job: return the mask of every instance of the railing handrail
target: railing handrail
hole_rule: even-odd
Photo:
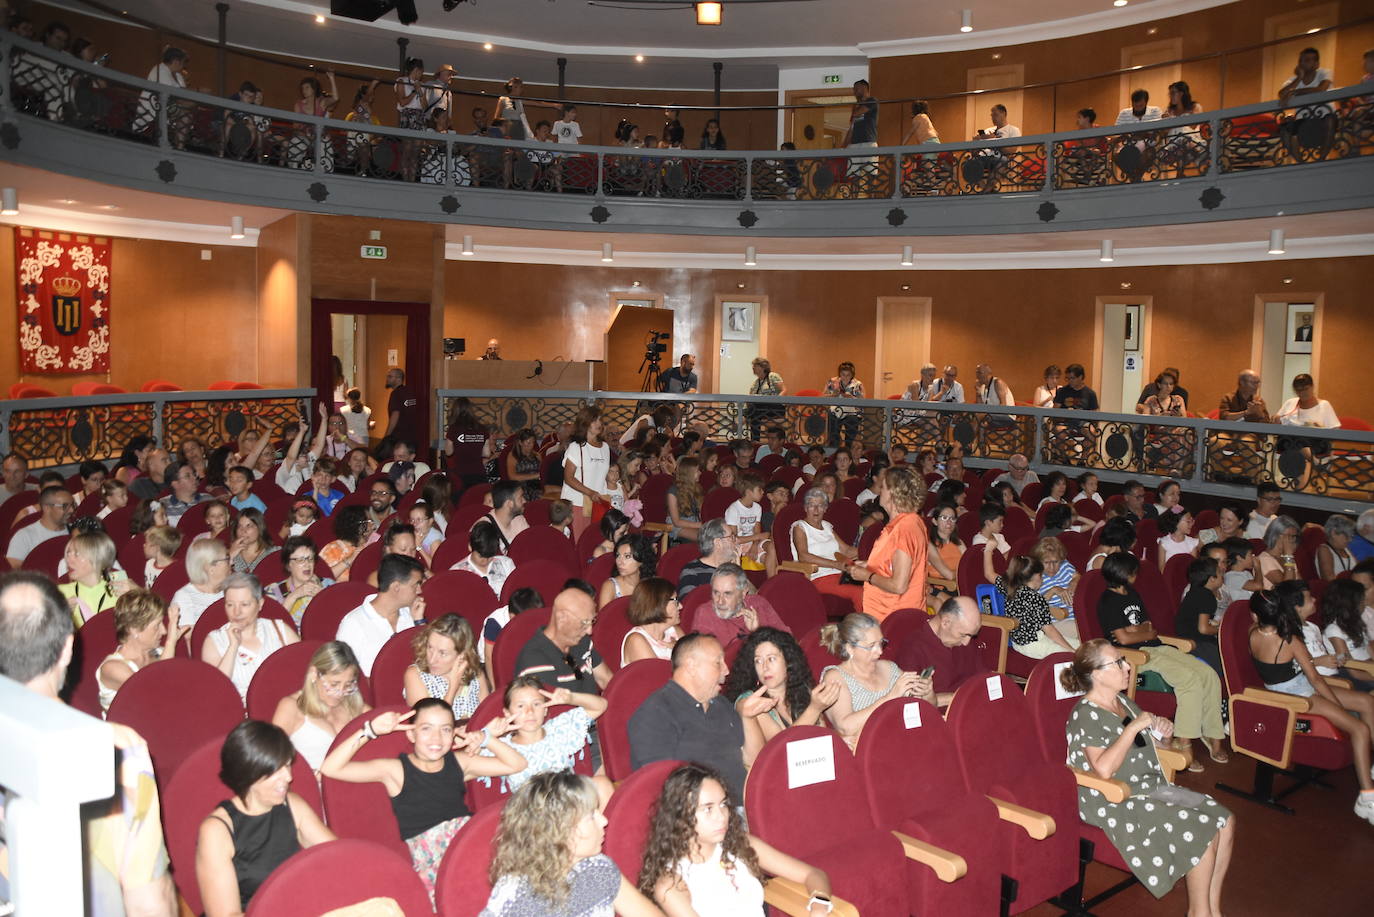
[[[1356,84],[1285,101],[1269,100],[1188,115],[1123,125],[1106,125],[1083,130],[1053,131],[1008,138],[991,138],[923,145],[813,150],[710,150],[641,148],[587,144],[568,145],[526,140],[522,141],[451,132],[445,133],[362,123],[251,104],[124,74],[81,61],[6,32],[0,32],[0,48],[9,43],[27,54],[67,69],[118,83],[159,97],[176,98],[227,111],[238,111],[282,121],[314,125],[318,130],[346,131],[461,146],[527,150],[568,156],[576,155],[627,156],[660,159],[693,159],[744,162],[760,159],[777,160],[887,156],[911,153],[953,152],[1037,145],[1063,139],[1087,139],[1136,133],[1153,133],[1177,127],[1205,124],[1215,125],[1230,119],[1269,112],[1305,108],[1372,94],[1368,85]],[[12,109],[14,96],[13,91],[0,98],[0,106]],[[13,79],[12,67],[0,79]]]
[[[1219,60],[1229,55],[1246,53],[1291,42],[1298,38],[1311,39],[1329,32],[1338,32],[1374,22],[1373,14],[1315,30],[1300,36],[1288,36],[1216,51],[1211,51],[1146,65],[1121,68],[1090,75],[998,88],[995,92],[1012,92],[1052,88],[1210,60]],[[695,105],[589,100],[525,95],[523,101],[556,107],[568,102],[579,107],[628,109],[648,111],[670,109],[691,112],[775,112],[832,107],[849,103],[788,103],[766,106]],[[264,52],[227,43],[221,46],[215,41],[138,17],[95,0],[76,0],[113,18],[182,38],[261,62],[289,66],[281,57],[289,56],[289,52]],[[881,104],[908,104],[918,99],[940,101],[981,95],[982,91],[966,90],[958,92],[908,97],[874,99]],[[301,69],[322,74],[331,70],[339,77],[366,82],[374,80],[387,81],[370,74],[357,74],[313,61],[300,63]],[[500,93],[468,89],[452,89],[453,94],[480,98],[497,99]],[[677,90],[684,92],[701,92],[707,90]],[[770,91],[766,89],[728,91]]]
[[[122,394],[100,394],[85,396],[59,396],[48,398],[0,399],[0,410],[11,411],[27,408],[34,410],[62,409],[74,407],[121,405],[171,401],[205,401],[250,400],[268,398],[303,397],[314,396],[315,388],[293,388],[289,389],[223,389],[196,391],[188,390],[150,392],[134,392]]]

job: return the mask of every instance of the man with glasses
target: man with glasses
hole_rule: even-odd
[[[1009,483],[1015,490],[1019,498],[1026,485],[1039,482],[1038,474],[1030,470],[1030,464],[1028,459],[1024,454],[1016,453],[1009,457],[1009,471],[1002,473],[994,479],[993,484]]]
[[[18,569],[33,549],[44,542],[66,535],[75,504],[73,497],[62,486],[52,485],[41,491],[39,499],[39,513],[36,521],[16,531],[12,537],[6,555],[11,568]]]
[[[694,630],[715,637],[727,651],[737,642],[741,642],[761,626],[770,627],[789,633],[790,629],[767,599],[755,594],[750,594],[750,583],[744,570],[736,563],[724,563],[716,569],[710,580],[711,603],[698,607],[694,621]]]
[[[679,602],[696,587],[709,582],[720,565],[739,561],[740,552],[735,528],[719,518],[703,523],[698,534],[698,544],[701,556],[684,566],[678,580],[678,596]]]
[[[1248,515],[1245,535],[1246,539],[1263,539],[1269,525],[1280,513],[1282,501],[1282,490],[1272,482],[1258,484],[1256,491],[1257,507]]]
[[[398,496],[398,491],[395,484],[388,478],[382,478],[373,482],[370,486],[368,506],[367,510],[369,519],[373,524],[375,529],[368,543],[378,539],[382,522],[392,515],[394,505]]]
[[[186,511],[197,504],[213,498],[198,491],[199,485],[194,468],[188,463],[181,463],[173,466],[167,472],[172,492],[161,501],[169,523],[172,527],[178,525]]]
[[[516,675],[531,675],[537,678],[550,690],[562,687],[580,693],[599,694],[611,678],[612,672],[592,644],[591,635],[597,616],[596,604],[591,594],[579,587],[570,585],[562,590],[554,600],[548,625],[534,635],[518,654],[515,670]]]
[[[345,615],[338,628],[337,639],[352,648],[363,674],[370,676],[375,659],[383,646],[393,635],[416,626],[416,620],[424,617],[425,601],[419,592],[425,569],[417,559],[399,554],[385,554],[378,565],[378,593],[367,597],[362,605]]]
[[[964,596],[956,596],[946,600],[926,626],[917,626],[907,637],[897,651],[895,662],[902,671],[918,673],[932,667],[934,702],[941,707],[947,706],[958,688],[970,678],[991,673],[983,663],[980,652],[970,642],[983,627],[975,599]]]

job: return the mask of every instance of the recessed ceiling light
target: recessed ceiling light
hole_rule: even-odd
[[[1147,35],[1154,35],[1158,33],[1158,27],[1151,27],[1147,29]]]
[[[737,285],[737,289],[741,289],[741,290],[745,289],[746,284],[742,282],[737,282],[736,287]]]
[[[65,205],[73,205],[79,202],[76,199],[59,199],[58,202]]]
[[[323,14],[318,14],[313,18],[317,24],[323,24],[326,22],[326,18]]]
[[[642,63],[645,59],[643,54],[637,54],[634,59],[638,63]]]
[[[1002,58],[1002,54],[999,52],[997,53],[993,53],[991,56],[993,60],[999,60]]]
[[[1307,30],[1305,34],[1314,34],[1322,30],[1315,27]]]
[[[119,205],[109,204],[104,205],[100,205],[98,209],[109,211],[116,211],[120,209]]]
[[[1122,290],[1130,290],[1132,287],[1132,283],[1128,282],[1123,282],[1119,285]]]
[[[493,50],[493,44],[490,42],[485,42],[483,45],[484,50],[489,51]]]
[[[631,286],[637,288],[642,287],[642,282],[638,280],[633,280]]]
[[[899,288],[903,291],[910,291],[912,285],[908,284],[902,284]]]
[[[1290,284],[1294,281],[1293,280],[1292,278],[1283,278],[1282,283],[1286,284]]]
[[[718,26],[722,24],[722,2],[698,2],[695,4],[696,20],[698,25],[707,25]]]
[[[1126,6],[1129,0],[1113,0],[1113,6],[1118,8]]]

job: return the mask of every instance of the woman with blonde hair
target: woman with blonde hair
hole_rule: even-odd
[[[662,917],[662,911],[620,874],[617,864],[601,852],[606,821],[600,810],[597,789],[591,779],[565,770],[535,775],[510,798],[503,809],[490,871],[493,889],[479,917],[518,917],[529,914],[563,917],[618,914],[622,917]]]
[[[669,537],[676,542],[688,541],[696,538],[701,526],[700,514],[703,495],[699,481],[700,475],[700,461],[689,457],[681,460],[678,464],[673,485],[667,491],[668,520],[673,527]]]
[[[223,597],[222,586],[231,572],[227,546],[215,539],[204,539],[193,542],[187,551],[185,561],[189,582],[174,593],[170,606],[180,625],[193,627],[200,616],[211,604]]]
[[[128,574],[121,570],[115,570],[116,550],[113,540],[102,531],[83,531],[71,536],[65,547],[64,556],[69,582],[59,584],[58,589],[68,600],[76,627],[80,627],[93,616],[109,608],[113,608],[118,598],[130,588]]]
[[[412,643],[416,660],[404,672],[404,694],[406,703],[412,704],[426,697],[440,698],[452,707],[456,720],[468,720],[491,689],[478,656],[476,641],[469,623],[459,615],[451,613],[442,616],[417,631]]]
[[[867,560],[855,561],[848,569],[853,579],[864,584],[863,611],[878,622],[900,608],[925,609],[927,601],[927,572],[928,536],[920,511],[926,496],[926,483],[912,467],[891,467],[878,482],[879,502],[891,521],[884,527]]]
[[[136,672],[157,661],[173,657],[176,643],[190,628],[168,628],[167,603],[160,597],[145,589],[130,589],[122,594],[114,606],[115,627],[117,646],[100,664],[96,672],[99,702],[102,712],[107,710],[121,686]]]
[[[838,687],[838,696],[826,713],[831,724],[850,747],[854,748],[864,725],[878,705],[887,700],[915,696],[934,702],[931,678],[903,672],[893,661],[880,658],[886,643],[877,620],[866,613],[850,613],[839,622],[825,625],[819,633],[821,645],[843,661],[838,665],[828,666],[821,672],[821,688]]]
[[[370,708],[359,692],[358,684],[360,667],[350,647],[341,641],[330,641],[321,645],[311,657],[302,689],[283,697],[279,702],[271,721],[286,732],[296,750],[317,774],[336,736],[350,721]]]
[[[1073,605],[1074,595],[1081,575],[1068,558],[1065,546],[1057,537],[1042,537],[1031,549],[1030,556],[1041,563],[1043,568],[1041,586],[1038,590],[1052,608],[1062,609],[1068,613],[1068,617],[1058,622],[1057,626],[1066,637],[1077,640],[1077,625],[1073,618]]]

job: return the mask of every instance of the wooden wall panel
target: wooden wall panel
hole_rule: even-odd
[[[307,217],[311,226],[311,295],[316,298],[413,302],[430,302],[434,278],[435,237],[442,238],[443,227],[433,224],[359,217],[314,215]],[[361,246],[370,244],[386,246],[388,253],[385,261],[361,258]],[[369,237],[372,230],[380,231],[382,237],[375,241]]]

